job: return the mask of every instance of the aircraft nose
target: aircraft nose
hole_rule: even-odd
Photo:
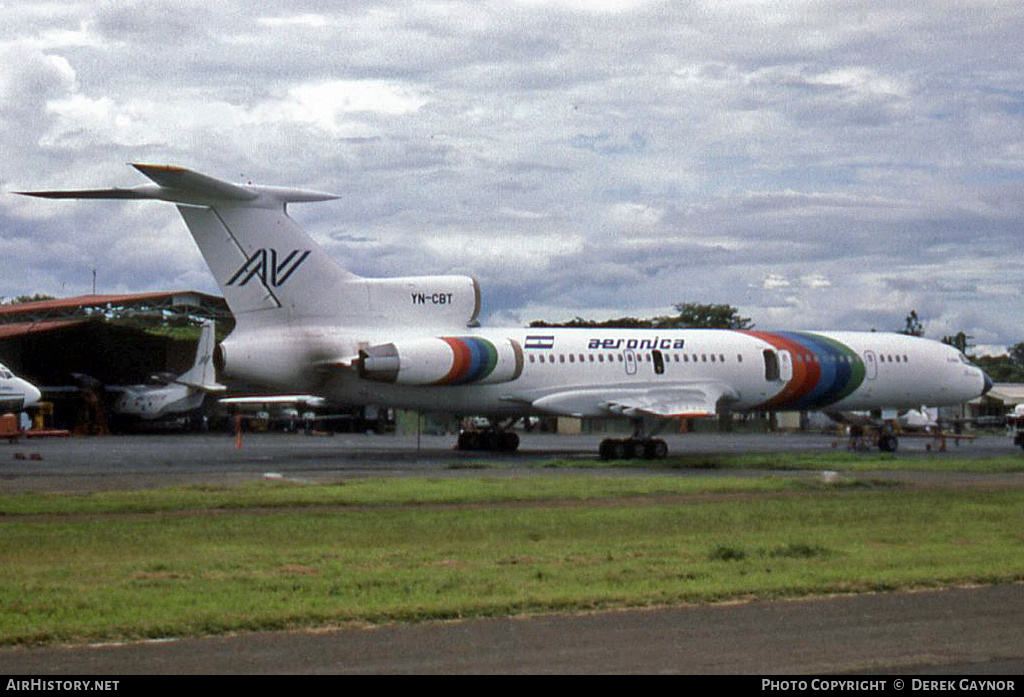
[[[24,406],[30,406],[39,402],[42,396],[40,390],[33,386],[34,385],[26,384],[25,399]]]
[[[991,378],[982,370],[982,374],[984,382],[983,389],[981,393],[983,395],[987,394],[992,388],[994,384]]]

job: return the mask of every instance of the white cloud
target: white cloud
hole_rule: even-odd
[[[678,301],[729,302],[762,327],[898,328],[908,309],[918,309],[929,332],[959,328],[992,346],[1021,340],[1016,301],[1024,287],[1019,240],[1024,220],[1024,71],[1015,48],[1024,29],[1024,15],[1015,3],[984,2],[935,7],[893,2],[815,3],[524,0],[514,3],[415,0],[336,6],[289,0],[259,12],[231,0],[214,6],[194,0],[7,4],[0,48],[0,183],[5,191],[46,186],[101,186],[142,184],[122,163],[143,160],[180,163],[222,177],[337,191],[344,198],[328,205],[293,207],[291,212],[344,263],[373,275],[463,271],[481,278],[486,310],[494,317],[550,318],[666,312]],[[137,259],[132,268],[107,266],[127,291],[210,278],[172,207],[28,201],[0,195],[0,243],[14,255],[0,267],[0,295],[53,292],[88,274],[105,245]]]
[[[761,285],[765,290],[773,290],[781,288],[788,288],[791,286],[791,282],[786,278],[778,274],[770,274],[763,278]]]

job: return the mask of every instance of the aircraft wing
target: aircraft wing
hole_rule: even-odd
[[[544,411],[572,416],[586,416],[601,412],[611,415],[619,415],[634,418],[649,416],[665,418],[696,418],[715,415],[719,404],[736,398],[735,391],[727,385],[714,382],[706,382],[652,387],[596,388],[585,388],[569,390],[548,394],[531,401],[533,407]]]
[[[220,398],[217,403],[231,406],[244,407],[261,407],[271,405],[289,405],[300,406],[309,408],[326,406],[327,402],[321,397],[310,395],[270,395],[258,396]]]

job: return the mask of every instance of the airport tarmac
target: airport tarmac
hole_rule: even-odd
[[[239,448],[233,435],[219,432],[195,435],[139,435],[30,439],[11,444],[0,442],[0,491],[92,491],[194,484],[233,485],[278,475],[300,481],[323,483],[351,477],[424,475],[441,476],[538,472],[537,464],[553,458],[595,462],[601,437],[524,433],[518,454],[458,452],[454,448],[455,436],[405,436],[365,434],[338,434],[333,436],[275,433],[246,433]],[[819,453],[846,452],[846,440],[827,435],[798,433],[760,434],[714,434],[665,435],[671,454],[756,453]],[[930,441],[902,439],[897,459],[963,455],[1024,457],[1008,436],[988,436],[958,445],[949,444],[947,454],[925,450]],[[1020,482],[1022,475],[962,475],[934,472],[901,472],[897,469],[888,474],[872,472],[871,476],[904,476],[919,479],[961,477],[965,483],[981,479],[996,482]],[[636,462],[631,467],[594,470],[608,476],[641,472],[677,476],[714,474],[714,470],[645,470]],[[730,470],[722,473],[735,476],[743,473]]]
[[[347,627],[307,632],[257,633],[123,645],[0,649],[0,674],[43,675],[413,673],[630,673],[737,674],[886,673],[907,675],[950,674],[1024,674],[1024,634],[1020,631],[1024,584],[998,586],[613,612],[372,627]],[[0,445],[0,491],[90,491],[190,484],[234,484],[274,477],[326,483],[351,477],[406,476],[551,475],[537,463],[553,457],[595,461],[599,437],[526,434],[518,455],[489,455],[454,452],[454,437],[408,437],[361,435],[246,434],[239,449],[232,435],[211,433],[200,435],[148,435],[36,440]],[[845,451],[845,443],[830,436],[803,434],[743,435],[725,434],[668,436],[671,453],[803,453]],[[1024,485],[1024,473],[976,475],[957,473],[892,471],[863,475],[909,477],[916,481]],[[952,455],[1022,455],[1009,438],[991,436],[950,448]],[[925,450],[924,441],[901,441],[899,459],[950,456]],[[714,476],[715,470],[639,470],[665,476]],[[638,473],[633,467],[578,470],[598,477]],[[781,473],[796,476],[814,476],[806,472]]]

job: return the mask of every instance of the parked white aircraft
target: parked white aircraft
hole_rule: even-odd
[[[880,414],[874,414],[870,411],[826,411],[825,414],[837,422],[851,427],[851,436],[855,441],[869,435],[882,451],[891,452],[897,450],[899,434],[917,437],[930,437],[941,441],[947,439],[957,441],[964,439],[973,439],[974,436],[945,430],[938,416],[938,409],[922,405],[918,408],[899,411],[891,409],[882,410]]]
[[[211,319],[203,324],[193,366],[180,376],[170,378],[165,385],[156,385],[107,386],[105,389],[119,393],[112,410],[119,417],[151,422],[172,417],[181,417],[200,409],[207,393],[224,391],[225,387],[217,383],[212,359],[215,346],[215,324]]]
[[[15,375],[4,365],[0,363],[0,413],[5,413],[11,411],[19,411],[24,408],[36,404],[41,398],[40,390],[29,382]]]
[[[26,193],[47,198],[150,199],[175,202],[237,320],[235,331],[218,347],[216,360],[223,375],[267,386],[268,390],[312,393],[338,404],[385,406],[488,415],[495,420],[531,414],[628,417],[638,426],[635,438],[602,442],[604,457],[664,456],[665,442],[642,435],[644,417],[685,418],[709,416],[726,407],[734,411],[823,409],[850,410],[955,404],[982,394],[991,385],[984,373],[951,346],[903,334],[864,332],[776,332],[690,329],[650,330],[479,328],[480,289],[473,277],[445,276],[367,279],[343,269],[287,216],[288,203],[333,200],[333,195],[287,188],[233,184],[179,167],[135,164],[136,169],[155,183],[134,188]],[[515,449],[518,439],[499,429],[483,441],[496,448]]]

